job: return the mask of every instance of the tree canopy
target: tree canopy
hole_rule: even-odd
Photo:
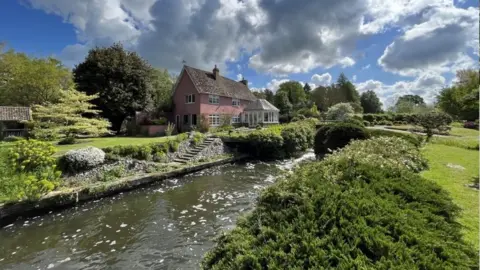
[[[69,137],[75,137],[80,134],[85,135],[99,136],[108,133],[110,124],[107,120],[96,118],[100,111],[96,110],[90,101],[98,97],[95,95],[89,96],[72,88],[63,92],[58,102],[54,104],[36,105],[33,108],[33,121],[29,123],[33,126],[33,136],[44,139],[55,139],[62,135]],[[87,114],[94,117],[87,118],[83,116]]]
[[[440,93],[437,97],[438,107],[445,112],[457,118],[464,120],[473,120],[478,119],[479,113],[479,85],[480,83],[478,70],[459,70],[456,75],[457,80],[453,86],[442,89]]]
[[[382,104],[379,99],[375,92],[373,90],[369,90],[361,94],[360,98],[360,102],[363,109],[363,113],[381,113],[382,111]]]
[[[404,95],[398,98],[396,102],[396,104],[407,102],[411,103],[415,105],[425,105],[425,103],[422,97],[418,95],[414,95],[408,94],[409,95]]]
[[[285,92],[287,95],[289,102],[294,106],[304,103],[306,101],[306,97],[305,92],[302,86],[299,82],[295,81],[287,81],[289,82],[285,82],[280,85],[278,91],[277,89],[277,94],[282,93],[280,92]]]
[[[50,103],[54,103],[58,101],[63,91],[69,89],[73,84],[71,73],[68,69],[61,64],[61,62],[53,58],[34,58],[22,53],[18,53],[12,50],[2,53],[0,50],[0,105],[11,106],[32,106],[37,104]]]
[[[128,116],[134,115],[135,111],[153,111],[153,90],[151,79],[153,73],[152,69],[148,63],[134,52],[126,51],[121,44],[117,43],[110,47],[97,47],[90,50],[85,60],[73,69],[74,79],[77,84],[77,89],[90,95],[98,94],[98,97],[92,101],[101,111],[101,115],[111,121],[113,131],[119,132],[123,121]]]
[[[283,91],[281,92],[277,91],[277,92],[275,95],[274,105],[280,110],[280,114],[287,114],[287,115],[291,114],[292,109],[292,105],[289,100],[287,92]]]
[[[153,97],[153,102],[154,108],[160,111],[171,111],[173,104],[173,93],[172,93],[174,81],[172,77],[166,69],[161,69],[153,68],[152,71],[151,78]]]

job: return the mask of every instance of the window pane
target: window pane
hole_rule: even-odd
[[[183,124],[186,125],[188,124],[188,118],[189,116],[188,115],[184,115],[183,118]]]
[[[192,94],[191,97],[192,97],[192,101],[190,102],[194,103],[195,101],[195,95]]]

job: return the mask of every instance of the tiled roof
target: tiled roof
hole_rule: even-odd
[[[4,106],[0,106],[0,121],[14,121],[31,120],[31,116],[30,109],[29,107],[18,107]]]
[[[280,110],[266,100],[264,99],[256,99],[258,100],[253,101],[246,106],[244,110],[245,111],[261,110],[266,111],[278,111]]]
[[[184,66],[185,71],[187,72],[190,77],[200,93],[206,93],[229,97],[246,100],[255,100],[256,98],[246,85],[240,82],[235,81],[222,76],[220,76],[216,80],[212,72],[205,71],[188,66]]]

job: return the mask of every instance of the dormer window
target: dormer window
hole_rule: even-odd
[[[219,104],[219,96],[217,95],[209,95],[209,104]]]
[[[235,98],[232,98],[232,106],[240,106],[240,100]]]

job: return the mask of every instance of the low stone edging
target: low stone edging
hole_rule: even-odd
[[[116,194],[170,178],[181,176],[215,166],[229,163],[241,160],[249,157],[244,155],[242,156],[232,157],[179,169],[168,172],[146,174],[138,176],[131,176],[122,178],[116,181],[97,184],[91,186],[74,188],[69,190],[57,191],[51,192],[37,201],[33,202],[17,202],[4,204],[0,204],[0,226],[5,223],[10,222],[19,217],[24,216],[29,216],[33,214],[40,214],[53,209],[75,205],[81,202],[98,199]]]

